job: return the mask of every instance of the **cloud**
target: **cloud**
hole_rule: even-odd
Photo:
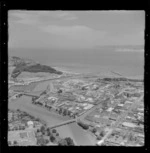
[[[70,16],[70,17],[63,18],[66,20],[74,20],[78,19],[78,18],[74,16]]]
[[[12,12],[10,15],[13,17],[17,17],[18,19],[14,21],[17,23],[25,24],[30,25],[34,25],[38,23],[40,21],[38,20],[39,14],[36,14],[38,13],[31,11],[32,12],[28,11],[28,12],[21,11],[17,12]]]
[[[66,26],[50,25],[46,26],[41,26],[40,29],[47,33],[52,34],[58,36],[63,36],[63,39],[70,39],[70,41],[72,40],[76,45],[75,41],[80,43],[84,43],[82,44],[89,46],[94,46],[100,43],[99,42],[99,41],[103,42],[105,37],[106,37],[107,33],[104,31],[99,31],[91,28],[87,26],[82,25]]]
[[[100,20],[101,24],[97,25],[97,27],[96,27],[92,25],[96,25],[94,21],[92,23],[89,16],[88,20],[89,24],[85,22],[81,22],[82,14],[78,20],[78,16],[73,12],[65,11],[10,11],[9,15],[11,20],[9,20],[11,25],[13,24],[15,25],[10,27],[14,28],[13,31],[15,38],[18,32],[18,37],[24,37],[24,34],[27,38],[28,40],[33,34],[34,41],[37,41],[38,37],[40,37],[39,46],[40,44],[41,43],[46,44],[50,46],[53,44],[57,46],[62,46],[69,47],[67,46],[74,47],[91,47],[105,45],[132,45],[143,44],[144,40],[144,32],[140,30],[142,29],[137,28],[137,30],[133,30],[133,32],[125,32],[129,30],[124,30],[124,26],[123,28],[119,25],[118,24],[118,29],[114,30],[115,31],[113,34],[112,30],[113,32],[112,26],[108,27],[108,22]],[[135,50],[130,50],[126,49],[121,49],[116,51],[121,51],[123,52],[128,51],[132,52]],[[26,26],[27,31],[23,32],[25,26],[21,25],[29,25],[31,26]],[[75,19],[76,23],[70,21],[74,21]],[[119,27],[121,27],[121,30],[119,31]],[[138,53],[141,50],[137,50]],[[18,40],[20,39],[22,38],[18,38]],[[105,28],[100,28],[103,27]],[[96,28],[98,29],[93,29]],[[97,30],[100,29],[102,30]]]
[[[70,12],[61,11],[63,12],[59,11],[58,12],[56,11],[54,15],[53,13],[54,17],[64,20],[75,20],[79,18],[72,13]]]
[[[48,22],[47,21],[59,19],[60,20],[76,20],[77,18],[76,16],[69,12],[59,11],[14,11],[16,12],[12,11],[11,10],[10,17],[15,17],[15,18],[17,17],[18,19],[14,21],[17,23],[25,24],[30,25],[39,25],[43,24],[44,20],[41,20],[46,17],[47,20],[44,21]]]
[[[57,13],[56,16],[62,18],[60,17],[64,17],[69,16],[69,12],[62,12],[58,11],[60,12],[55,12]]]
[[[84,33],[90,33],[94,31],[95,30],[93,30],[90,28],[86,26],[79,25],[69,26],[63,26],[53,25],[50,25],[46,26],[42,26],[41,29],[46,32],[54,34],[65,35],[71,35],[75,34],[73,35]]]
[[[112,35],[107,31],[101,30],[97,30],[84,25],[65,26],[55,25],[46,25],[48,26],[43,26],[39,27],[40,29],[48,34],[52,34],[58,36],[63,36],[63,39],[69,39],[73,41],[82,41],[84,45],[92,46],[109,45],[135,45],[139,44],[139,45],[143,44],[144,40],[144,37],[143,32],[129,34],[119,35]],[[125,50],[129,52],[133,51],[131,50]],[[140,50],[137,50],[137,52],[140,52]],[[120,51],[126,51],[124,50],[120,49],[122,50]]]

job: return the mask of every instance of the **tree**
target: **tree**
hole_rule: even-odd
[[[92,130],[93,133],[96,133],[97,131],[96,127],[95,129],[94,127]]]
[[[36,133],[35,131],[36,137],[41,137],[43,135],[41,131],[38,129],[37,129]]]
[[[50,141],[53,142],[55,141],[55,137],[54,136],[50,136]]]
[[[46,130],[44,126],[41,126],[40,131],[43,133],[41,134],[45,134],[45,130]]]
[[[78,125],[82,127],[82,128],[86,130],[89,129],[89,126],[86,124],[80,121],[79,123],[78,121]]]
[[[12,144],[11,141],[8,141],[8,146],[10,146]]]
[[[75,112],[75,118],[78,114],[78,112]]]
[[[37,145],[43,146],[47,144],[49,141],[48,141],[42,137],[38,137],[40,138],[37,138]]]
[[[25,127],[21,126],[20,128],[21,130],[25,130]]]
[[[105,133],[104,131],[101,131],[99,135],[102,137],[104,137]]]
[[[71,115],[71,117],[76,118],[76,116],[73,112]]]
[[[65,139],[67,143],[68,146],[74,146],[74,142],[73,141],[70,137],[66,137]]]
[[[46,145],[47,143],[48,145],[49,141],[48,139],[44,139]]]
[[[49,110],[53,107],[52,106],[48,106]]]
[[[97,136],[97,140],[101,140],[103,138],[100,136],[101,135]]]
[[[37,133],[41,132],[40,131],[40,129],[37,129]]]
[[[16,140],[12,143],[16,146],[18,145],[18,142]]]
[[[64,109],[63,114],[65,117],[67,115],[67,111],[68,110]]]
[[[14,129],[15,131],[18,130],[18,127],[15,127]]]
[[[59,146],[67,146],[67,141],[65,139],[61,139],[58,143]]]
[[[57,92],[60,94],[61,92],[62,94],[62,89],[59,89]]]
[[[38,118],[36,118],[35,121],[40,122],[40,119]]]
[[[20,109],[17,109],[18,112],[20,112]]]
[[[71,112],[69,111],[67,111],[67,115],[70,116],[71,114]]]
[[[129,141],[133,142],[134,140],[135,142],[135,137],[131,132],[129,136]]]
[[[37,98],[38,97],[32,97],[32,102],[34,103]]]
[[[50,136],[52,135],[51,130],[50,128],[47,128],[47,135]]]
[[[45,94],[49,93],[51,89],[50,84],[47,86],[46,93]]]
[[[46,91],[44,91],[39,95],[41,96],[46,94]]]
[[[57,131],[58,130],[54,129],[53,128],[52,133],[57,133]]]
[[[58,108],[56,108],[55,111],[58,112]]]
[[[62,114],[62,108],[59,109],[59,114]]]

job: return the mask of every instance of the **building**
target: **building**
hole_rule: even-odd
[[[93,98],[87,98],[86,101],[91,102],[91,103],[94,102]]]
[[[29,121],[27,122],[28,128],[33,128],[34,126],[34,122],[33,121]]]
[[[101,141],[98,141],[96,145],[100,146],[100,144],[101,146],[104,141],[105,140],[99,140]]]
[[[48,97],[48,100],[55,101],[57,101],[59,99],[55,97]]]
[[[122,125],[128,127],[133,128],[137,126],[133,123],[129,122],[123,122]]]
[[[89,109],[93,107],[93,105],[92,104],[88,104],[88,105],[83,108],[85,109]]]

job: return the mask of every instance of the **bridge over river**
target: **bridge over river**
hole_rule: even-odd
[[[40,93],[38,92],[39,93],[35,92],[18,92],[16,93],[20,94],[31,97],[40,97]]]
[[[65,121],[59,124],[52,126],[48,127],[51,129],[52,129],[65,125],[76,122],[76,119],[70,119],[72,120]]]

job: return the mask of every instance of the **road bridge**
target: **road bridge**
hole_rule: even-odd
[[[67,121],[66,121],[56,125],[50,127],[48,128],[52,129],[65,125],[76,122],[76,119],[72,119]]]

